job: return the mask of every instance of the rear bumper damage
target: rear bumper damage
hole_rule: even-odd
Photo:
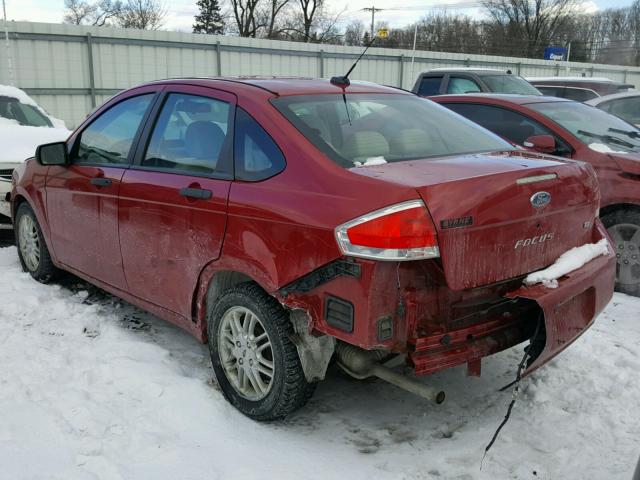
[[[409,359],[417,374],[424,375],[457,365],[466,363],[470,375],[480,375],[481,358],[532,339],[532,351],[525,375],[538,368],[566,348],[591,326],[597,316],[612,298],[615,275],[615,253],[611,247],[608,254],[595,258],[580,268],[560,278],[557,288],[549,288],[543,285],[521,286],[503,294],[504,301],[496,305],[493,312],[487,312],[486,321],[436,335],[417,338],[411,342]],[[594,232],[594,242],[607,237],[604,227],[599,223]],[[536,339],[532,338],[539,317],[544,321]]]

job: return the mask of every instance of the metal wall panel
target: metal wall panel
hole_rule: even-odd
[[[326,77],[345,74],[362,50],[360,47],[348,47],[159,31],[155,32],[112,28],[24,22],[9,22],[9,28],[14,69],[14,84],[25,89],[53,115],[66,121],[69,127],[75,127],[98,105],[120,90],[155,79],[191,76],[272,75],[283,76]],[[557,62],[533,59],[417,51],[413,65],[411,50],[372,48],[353,72],[352,78],[410,89],[418,73],[429,69],[460,66],[508,69],[523,76],[554,76],[561,75],[606,77],[640,86],[640,68],[592,64]],[[0,84],[10,83],[5,48],[0,48]]]

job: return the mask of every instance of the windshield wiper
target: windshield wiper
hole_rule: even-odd
[[[610,135],[604,134],[599,134],[586,131],[582,130],[578,130],[577,133],[588,137],[595,138],[602,140],[609,143],[616,144],[632,149],[633,148],[638,146],[634,144]]]
[[[640,138],[640,132],[636,131],[629,131],[621,129],[613,128],[608,128],[608,132],[609,131],[616,133],[619,133],[635,139]]]

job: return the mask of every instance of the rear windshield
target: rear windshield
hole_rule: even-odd
[[[493,93],[515,94],[530,95],[541,95],[541,92],[528,82],[519,76],[509,75],[483,75],[482,79]]]
[[[275,107],[314,145],[332,159],[346,168],[358,166],[471,153],[514,149],[511,145],[485,129],[433,102],[416,96],[401,94],[345,94],[330,94],[306,96],[288,96],[271,100]]]

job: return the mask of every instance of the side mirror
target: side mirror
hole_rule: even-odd
[[[36,150],[36,160],[42,165],[58,165],[63,166],[69,164],[69,159],[66,142],[56,142],[38,146]]]
[[[556,143],[554,137],[550,135],[535,135],[530,137],[529,137],[524,141],[523,146],[525,147],[541,153],[553,153],[556,149]]]

